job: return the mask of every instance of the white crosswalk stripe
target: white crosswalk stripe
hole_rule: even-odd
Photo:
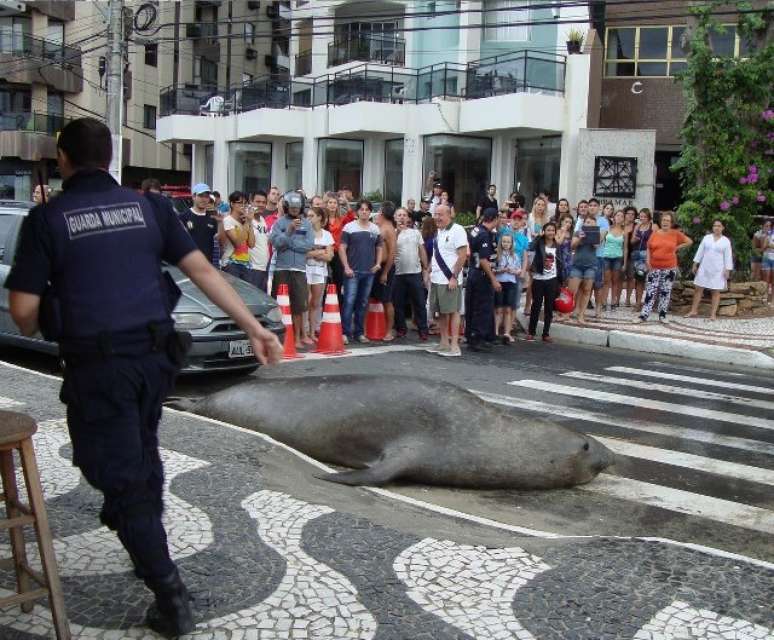
[[[560,374],[562,376],[582,380],[593,381],[611,385],[624,386],[634,388],[671,394],[724,402],[774,411],[774,402],[764,400],[747,398],[698,389],[661,384],[651,381],[631,380],[618,377],[607,376],[580,371],[571,371]]]
[[[469,389],[483,399],[493,403],[548,415],[565,417],[583,421],[612,426],[628,430],[638,431],[687,440],[691,440],[699,442],[774,456],[774,444],[746,438],[722,435],[697,429],[661,424],[653,422],[629,418],[624,422],[602,413],[568,407],[537,401],[522,399]]]
[[[538,389],[555,393],[596,400],[602,402],[621,404],[649,409],[730,423],[736,425],[743,424],[768,430],[774,430],[774,420],[771,420],[734,413],[654,400],[578,387],[563,385],[532,379],[509,381],[508,385]]]
[[[704,378],[643,369],[619,366],[607,367],[606,371],[656,378],[664,380],[670,380],[684,382],[706,386],[713,386],[736,391],[745,391],[762,394],[773,394],[774,390],[770,388],[744,384],[730,381]]]
[[[560,376],[579,380],[578,386],[547,380],[531,379],[513,380],[507,385],[520,391],[509,394],[469,389],[483,400],[533,414],[572,420],[580,431],[586,431],[626,461],[577,489],[613,499],[617,509],[627,502],[635,509],[660,509],[730,525],[769,535],[774,534],[774,501],[767,499],[765,487],[774,487],[774,444],[769,433],[774,430],[774,418],[747,415],[750,409],[774,410],[774,402],[763,398],[774,393],[774,384],[770,388],[735,378],[726,382],[726,372],[673,367],[666,372],[654,362],[650,369],[618,366],[607,367],[603,373],[568,370]],[[651,392],[680,396],[673,402],[651,399]],[[627,406],[634,410],[624,417],[617,409],[611,416],[604,407]],[[729,425],[746,428],[740,435],[734,435]],[[692,418],[690,426],[685,426],[686,418],[674,423],[674,416]],[[637,415],[643,410],[657,412],[644,419]],[[609,389],[623,386],[630,392],[614,393]],[[706,400],[713,403],[713,409],[706,408]]]
[[[633,501],[689,515],[697,516],[740,527],[774,535],[774,512],[764,509],[695,493],[608,474],[602,474],[594,481],[579,488],[585,491],[613,496],[624,500]]]

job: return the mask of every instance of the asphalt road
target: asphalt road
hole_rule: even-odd
[[[616,465],[586,487],[545,492],[460,490],[403,485],[393,487],[399,493],[467,514],[542,532],[572,535],[652,536],[712,547],[774,562],[774,376],[762,372],[721,367],[680,359],[566,345],[518,342],[485,355],[466,351],[461,359],[446,359],[416,350],[400,350],[402,345],[366,349],[361,357],[315,359],[307,358],[260,370],[250,376],[256,380],[268,377],[292,378],[335,373],[417,376],[430,380],[444,381],[485,394],[484,398],[505,408],[517,422],[527,423],[535,415],[549,417],[579,431],[598,437],[618,454]],[[244,381],[244,375],[210,375],[180,379],[177,395],[195,397]],[[3,347],[0,351],[1,360],[48,373],[57,371],[54,359]],[[352,356],[364,352],[363,347],[351,347]]]

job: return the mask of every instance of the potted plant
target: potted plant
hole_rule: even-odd
[[[568,54],[580,54],[584,38],[584,34],[579,28],[571,28],[567,33],[567,42],[566,42]]]

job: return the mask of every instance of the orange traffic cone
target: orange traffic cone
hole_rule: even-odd
[[[346,353],[344,347],[340,312],[339,308],[337,292],[335,284],[329,284],[327,288],[319,334],[317,348],[314,350],[318,353],[331,354],[341,354]]]
[[[383,339],[386,335],[386,323],[384,306],[381,302],[375,299],[369,299],[368,312],[366,319],[365,334],[368,339],[377,341]]]
[[[290,306],[289,293],[289,289],[287,284],[280,284],[278,287],[277,301],[282,314],[283,325],[285,326],[285,334],[283,359],[292,359],[303,358],[303,356],[297,353],[294,335],[294,330]]]

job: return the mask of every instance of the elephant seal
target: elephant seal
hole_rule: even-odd
[[[613,454],[598,441],[547,420],[531,417],[517,420],[505,411],[454,385],[409,377],[333,375],[307,378],[249,381],[195,400],[173,402],[171,406],[260,432],[323,462],[356,469],[322,476],[326,480],[351,485],[382,485],[398,479],[425,484],[472,488],[544,489],[566,487],[588,482],[613,462]]]

